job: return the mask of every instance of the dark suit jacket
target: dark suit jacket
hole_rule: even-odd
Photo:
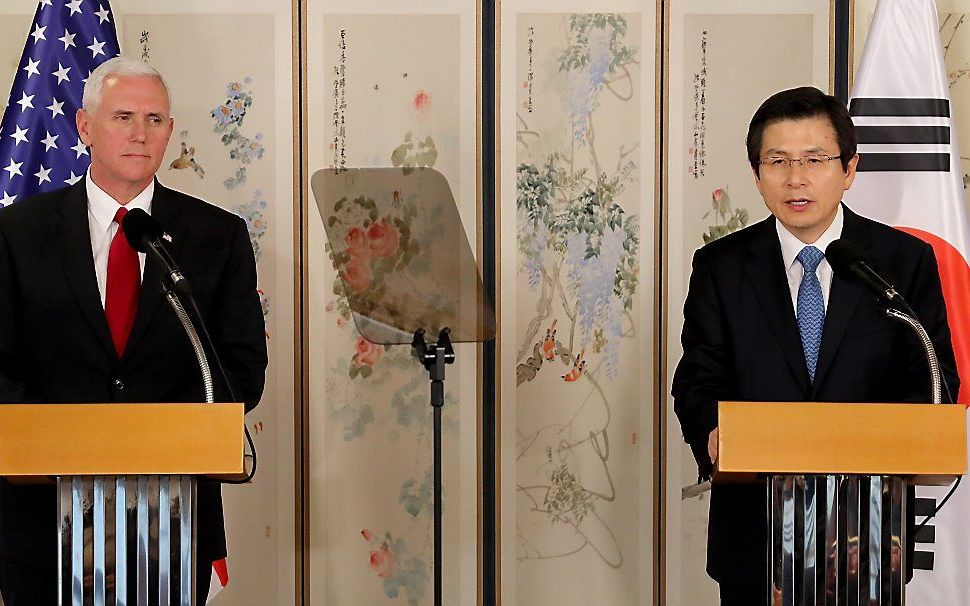
[[[682,339],[684,353],[673,379],[674,406],[686,442],[690,445],[703,475],[712,467],[707,452],[708,434],[717,426],[717,401],[730,401],[931,402],[928,372],[922,349],[909,329],[887,319],[876,299],[864,286],[833,276],[814,383],[809,382],[774,219],[774,216],[703,247],[695,253],[684,313],[685,317]],[[878,269],[913,307],[931,336],[952,395],[956,395],[959,385],[936,261],[930,246],[910,235],[856,215],[844,206],[843,238],[862,245]],[[766,488],[762,485],[715,486],[711,496],[708,550],[708,573],[720,583],[765,586],[767,573]]]
[[[112,344],[97,285],[88,226],[85,180],[73,186],[31,198],[0,210],[0,403],[42,402],[200,402],[204,400],[197,360],[175,315],[160,294],[160,273],[152,260],[147,260],[136,318],[123,356],[119,359]],[[170,251],[189,281],[237,395],[251,410],[261,398],[267,359],[262,312],[256,289],[255,259],[244,221],[229,212],[156,183],[151,213],[173,238]],[[13,486],[3,481],[0,485],[0,558],[22,558],[36,562],[54,562],[54,492],[51,486]],[[198,557],[216,559],[226,554],[220,486],[204,482],[199,489]],[[217,379],[216,400],[228,400],[225,384]]]

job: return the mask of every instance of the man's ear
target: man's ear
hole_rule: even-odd
[[[752,168],[752,173],[754,177],[757,189],[762,196],[764,196],[764,193],[762,189],[762,182],[759,176],[757,168]]]
[[[91,137],[90,136],[90,125],[91,123],[89,114],[82,108],[76,112],[76,124],[80,139],[85,145],[90,146]]]
[[[855,178],[858,164],[860,160],[860,156],[856,153],[846,166],[846,171],[844,183],[844,190],[848,190],[851,186]]]

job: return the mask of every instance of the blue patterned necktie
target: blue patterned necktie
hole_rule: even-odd
[[[797,320],[807,368],[810,379],[814,383],[815,373],[821,340],[825,314],[824,301],[820,283],[815,271],[825,255],[819,249],[813,246],[805,246],[796,257],[805,270],[797,293]]]

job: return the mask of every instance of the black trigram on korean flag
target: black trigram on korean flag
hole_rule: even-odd
[[[913,568],[920,570],[934,570],[934,553],[933,548],[936,538],[936,529],[933,524],[927,523],[920,528],[919,527],[927,517],[933,515],[937,506],[937,501],[932,498],[917,497],[915,504],[915,515],[918,529],[915,537],[916,547],[913,557]]]
[[[950,101],[946,99],[924,98],[876,98],[858,97],[851,100],[849,110],[855,124],[858,138],[860,159],[857,170],[861,172],[929,171],[950,172],[951,151],[950,147],[951,133]]]

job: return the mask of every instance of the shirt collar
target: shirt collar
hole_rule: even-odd
[[[807,245],[795,236],[776,219],[775,224],[782,251],[784,266],[787,271],[791,268],[799,252]],[[839,204],[837,213],[832,223],[820,237],[811,244],[824,253],[829,244],[841,236],[844,222],[843,206]]]
[[[118,209],[121,205],[94,182],[91,176],[89,167],[86,177],[86,190],[89,212],[94,219],[100,230],[107,231],[111,224]],[[124,206],[129,210],[137,208],[151,214],[152,200],[155,188],[154,178],[137,196]]]

